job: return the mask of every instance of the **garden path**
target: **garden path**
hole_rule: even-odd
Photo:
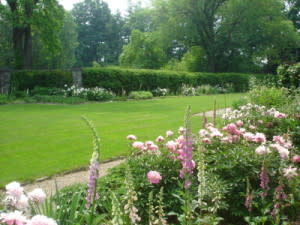
[[[58,189],[62,189],[64,187],[75,184],[79,183],[83,183],[87,182],[88,178],[88,170],[84,170],[84,171],[73,172],[71,173],[60,175],[55,176],[41,181],[36,181],[36,182],[25,185],[24,186],[25,191],[27,192],[32,190],[36,188],[40,188],[42,189],[48,194],[54,193],[56,189],[56,183],[58,188]],[[99,177],[102,177],[106,175],[108,170],[109,169],[118,165],[125,161],[124,159],[120,159],[109,162],[103,163],[100,164],[99,173]]]
[[[54,176],[50,178],[46,178],[39,181],[36,181],[32,183],[25,185],[24,186],[25,191],[30,191],[34,189],[35,188],[41,188],[48,194],[55,192],[57,184],[58,189],[62,189],[64,187],[80,183],[86,183],[88,179],[88,170],[82,170],[84,171],[71,172],[71,173]],[[106,175],[109,168],[115,167],[125,161],[125,159],[119,159],[117,160],[116,160],[100,164],[99,173],[99,177],[102,177]],[[229,108],[223,108],[225,109],[220,109],[216,110],[216,114],[217,116],[221,115],[226,112]],[[213,117],[214,111],[208,111],[204,113],[208,117]],[[198,114],[194,114],[194,116],[203,116],[203,113],[196,113]]]

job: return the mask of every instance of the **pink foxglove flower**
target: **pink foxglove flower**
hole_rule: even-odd
[[[263,165],[261,169],[260,178],[260,187],[264,190],[262,194],[261,193],[261,197],[265,197],[267,196],[267,192],[270,188],[269,187],[269,178],[267,168]]]
[[[89,172],[88,189],[88,193],[86,199],[87,203],[86,204],[86,208],[90,208],[91,205],[94,200],[95,196],[95,192],[96,184],[99,174],[99,161],[98,163],[99,154],[96,152],[94,152],[90,161]]]
[[[6,185],[6,192],[7,194],[12,196],[16,198],[17,199],[19,199],[23,193],[23,187],[21,187],[20,183],[16,182],[12,182]]]
[[[159,135],[156,139],[156,142],[163,142],[165,140],[164,137],[160,136]]]
[[[166,136],[169,137],[173,136],[174,132],[173,132],[169,130],[169,131],[166,132]]]
[[[128,135],[126,138],[129,140],[130,140],[134,141],[138,139],[137,138],[136,136],[131,134],[132,135]]]
[[[37,215],[35,216],[29,221],[27,225],[57,225],[57,223],[52,219],[42,215]]]
[[[14,211],[14,212],[5,213],[1,213],[0,216],[0,221],[4,223],[4,224],[11,225],[25,225],[27,224],[27,220],[25,216],[22,215],[22,212],[18,211]]]
[[[44,191],[42,189],[38,188],[37,188],[32,191],[28,193],[28,196],[30,200],[40,203],[44,202],[45,198],[46,200],[46,195]]]
[[[294,168],[290,166],[287,168],[283,169],[284,175],[286,177],[289,179],[293,177],[298,175],[297,172],[297,168]]]
[[[155,184],[159,183],[160,182],[162,178],[159,172],[155,171],[150,171],[147,173],[147,177],[150,183]]]

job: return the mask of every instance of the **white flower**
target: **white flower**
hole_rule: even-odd
[[[299,175],[297,173],[297,168],[292,168],[290,165],[290,167],[283,169],[284,173],[284,176],[288,178],[288,179],[294,176],[295,176]]]
[[[23,193],[23,187],[21,187],[20,183],[16,182],[12,182],[6,185],[6,192],[7,194],[12,196],[16,198],[17,199],[19,199]]]
[[[263,145],[262,145],[258,147],[257,147],[255,151],[257,154],[262,155],[266,154],[271,152],[269,148],[268,148]]]
[[[34,201],[37,202],[41,203],[46,199],[46,195],[44,191],[42,189],[38,188],[37,188],[32,191],[28,193],[29,199]]]

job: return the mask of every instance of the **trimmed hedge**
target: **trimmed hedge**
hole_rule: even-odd
[[[212,86],[219,86],[225,88],[229,87],[233,89],[234,92],[243,92],[248,90],[250,77],[255,77],[259,79],[264,79],[273,75],[255,74],[225,73],[194,73],[170,71],[158,70],[134,69],[127,69],[115,67],[104,67],[102,68],[84,68],[82,72],[82,81],[84,87],[100,87],[111,90],[118,95],[125,93],[128,94],[133,91],[151,91],[158,88],[168,88],[172,94],[178,94],[183,84],[186,84],[194,87],[208,84]],[[12,73],[12,91],[32,89],[37,86],[41,87],[62,88],[66,83],[68,86],[72,85],[72,71],[55,70],[51,71],[17,71]]]
[[[222,73],[194,73],[170,71],[137,69],[126,69],[105,67],[103,68],[83,68],[83,86],[90,87],[98,86],[111,90],[119,95],[123,92],[129,93],[132,91],[140,90],[149,91],[156,89],[157,87],[164,88],[168,88],[170,92],[175,94],[179,92],[183,84],[187,84],[195,87],[196,86],[207,84],[214,86],[226,87],[231,86],[235,92],[243,92],[249,90],[249,79],[254,76],[259,79],[264,79],[267,77],[273,75],[257,74]]]
[[[58,70],[32,71],[28,71],[25,70],[21,71],[16,71],[12,73],[11,80],[11,84],[12,90],[21,90],[32,89],[37,86],[41,87],[62,88],[65,84],[70,85],[73,83],[71,71]]]

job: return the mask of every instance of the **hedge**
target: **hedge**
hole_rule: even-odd
[[[170,71],[137,69],[125,69],[105,67],[103,68],[83,68],[83,85],[87,87],[92,87],[97,86],[109,89],[118,94],[124,91],[127,93],[138,90],[149,91],[156,89],[157,87],[170,89],[170,93],[178,93],[183,84],[187,84],[195,87],[204,84],[208,84],[214,86],[226,87],[231,86],[235,92],[243,92],[248,90],[250,77],[255,77],[259,79],[264,79],[267,77],[273,75],[259,74],[251,74],[229,73],[194,73]]]
[[[102,68],[84,68],[82,71],[82,81],[84,87],[94,87],[96,86],[108,89],[119,95],[123,93],[129,94],[132,91],[149,91],[159,88],[168,88],[171,93],[175,94],[179,92],[183,84],[187,84],[196,87],[204,84],[208,84],[214,86],[226,87],[230,86],[235,92],[243,92],[248,90],[250,77],[254,77],[262,79],[273,75],[255,74],[227,73],[194,73],[170,71],[158,70],[134,69],[126,69],[115,67],[104,67]],[[72,85],[72,75],[71,71],[55,70],[51,71],[17,71],[12,73],[12,90],[21,90],[32,89],[37,86],[42,87],[51,87],[62,88],[65,84]]]
[[[73,80],[72,79],[72,75],[71,71],[57,70],[50,70],[34,71],[30,71],[25,70],[21,71],[16,71],[12,73],[11,80],[11,89],[14,90],[23,90],[32,89],[37,86],[41,87],[62,88],[65,84],[70,85],[72,85]]]

